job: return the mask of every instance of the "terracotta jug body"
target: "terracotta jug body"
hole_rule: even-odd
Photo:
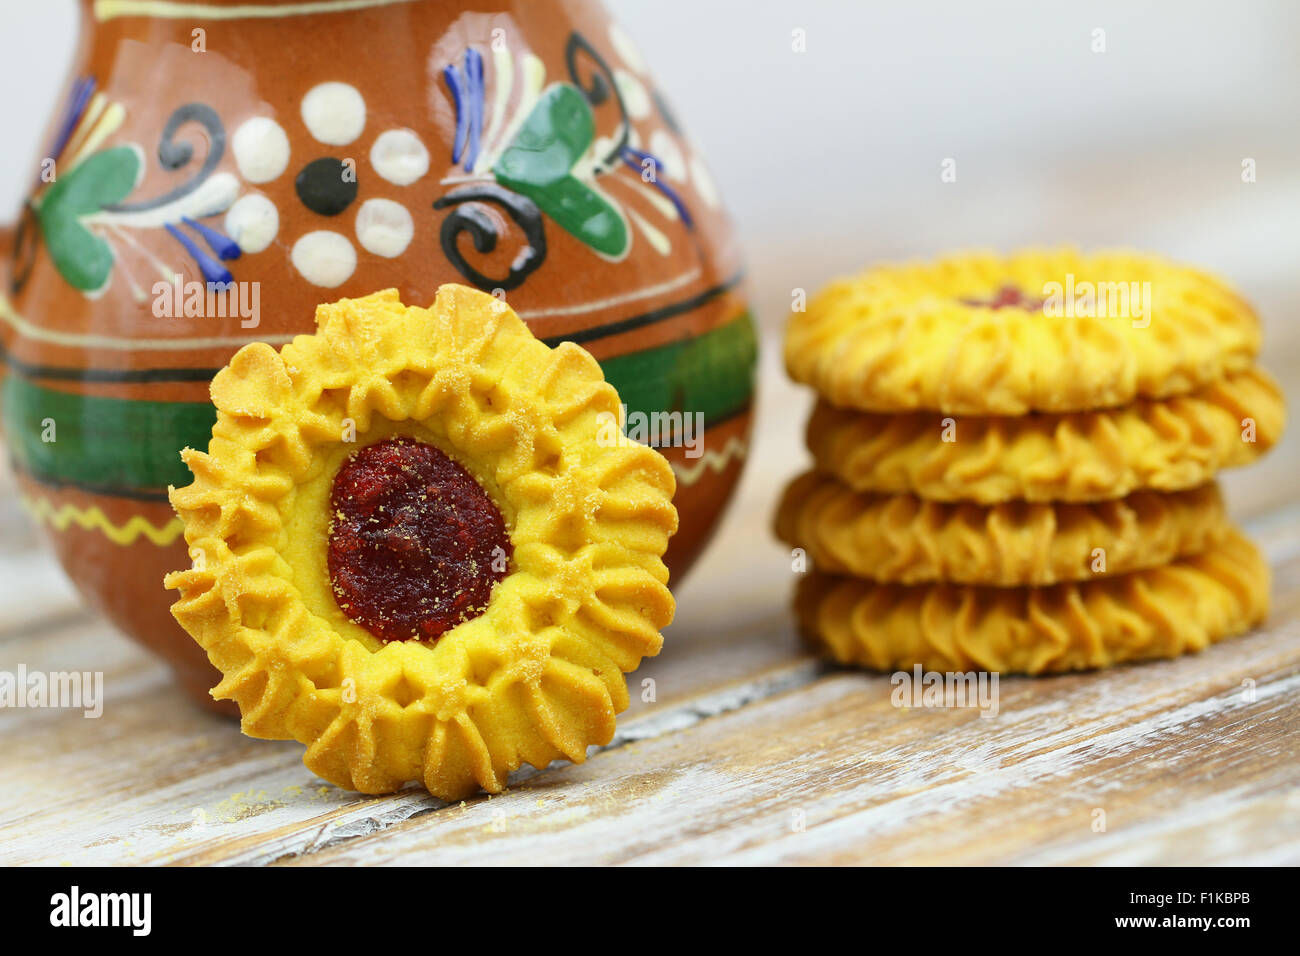
[[[628,407],[628,435],[660,447],[676,469],[681,524],[667,557],[675,584],[707,542],[744,463],[751,428],[755,338],[744,295],[742,264],[713,181],[651,79],[635,46],[595,3],[344,0],[340,2],[85,2],[75,72],[18,221],[7,236],[0,296],[0,419],[25,508],[41,523],[75,586],[123,631],[169,660],[183,684],[204,702],[216,678],[203,653],[172,621],[162,575],[189,562],[166,488],[190,480],[177,454],[183,446],[205,447],[215,413],[206,393],[211,376],[247,341],[281,344],[312,329],[315,304],[395,286],[407,303],[426,304],[443,282],[463,282],[500,295],[548,342],[575,341],[593,352]]]

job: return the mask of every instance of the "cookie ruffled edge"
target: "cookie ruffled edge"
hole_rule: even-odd
[[[672,467],[652,448],[596,441],[602,415],[621,416],[619,397],[589,353],[569,343],[550,349],[503,302],[464,286],[445,285],[429,309],[405,307],[394,289],[318,307],[316,335],[299,336],[279,352],[262,343],[243,347],[212,382],[217,419],[208,451],[182,452],[196,480],[170,492],[196,566],[167,575],[165,585],[181,592],[172,613],[224,675],[212,695],[238,703],[245,734],[303,742],[307,767],[334,784],[370,793],[390,792],[415,779],[446,800],[504,788],[509,773],[526,762],[540,768],[559,758],[581,763],[589,746],[608,743],[629,697],[623,675],[657,652],[675,609],[662,556],[677,525]],[[359,447],[375,421],[437,423],[440,434],[508,515],[514,553],[511,572],[496,588],[485,613],[450,630],[434,645],[400,641],[377,647],[341,634],[307,607],[278,548],[289,499],[318,463],[318,450],[339,443],[346,419],[354,423]]]
[[[1271,572],[1261,553],[1235,528],[1211,550],[1167,565],[1093,581],[1038,588],[1004,588],[943,584],[914,585],[884,584],[809,571],[799,582],[794,606],[806,640],[838,662],[886,672],[921,665],[926,670],[964,672],[973,670],[1038,674],[1101,668],[1124,662],[1178,656],[1247,630],[1267,617]]]
[[[833,474],[850,487],[862,492],[907,493],[939,501],[971,500],[986,504],[1007,501],[1095,501],[1121,497],[1141,489],[1177,491],[1208,483],[1221,468],[1250,464],[1279,441],[1286,418],[1281,389],[1257,366],[1214,383],[1193,394],[1161,400],[1139,400],[1130,405],[1109,410],[1014,417],[982,416],[945,417],[937,413],[876,414],[835,407],[824,400],[817,403],[806,429],[807,444],[819,469]]]
[[[854,492],[829,475],[807,471],[786,487],[777,511],[774,529],[778,538],[790,546],[805,549],[815,568],[823,572],[911,584],[939,581],[1002,586],[1047,585],[1148,568],[1206,550],[1222,538],[1229,528],[1218,486],[1213,483],[1180,492],[1139,491],[1121,499],[1090,503],[1016,502],[982,505],[972,502],[935,502],[909,495],[871,495]]]
[[[1162,398],[1191,392],[1250,365],[1259,351],[1262,331],[1254,310],[1229,285],[1207,273],[1154,256],[1120,249],[1084,254],[1069,248],[1052,250],[1027,249],[1004,257],[990,252],[956,255],[930,263],[878,264],[857,277],[834,281],[787,321],[785,362],[791,378],[811,386],[836,405],[876,412],[900,412],[925,409],[955,414],[1021,415],[1030,411],[1070,412],[1122,405],[1141,397]],[[1037,296],[1049,282],[1064,285],[1067,276],[1105,291],[1149,282],[1151,317],[1045,315],[1042,308],[973,306],[961,300],[989,295],[1008,283]]]

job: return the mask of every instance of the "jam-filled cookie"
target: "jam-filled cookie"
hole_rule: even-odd
[[[808,572],[798,584],[795,605],[806,637],[838,662],[887,671],[921,666],[932,671],[980,670],[1034,674],[1097,668],[1128,661],[1175,656],[1245,631],[1267,616],[1270,575],[1268,565],[1253,545],[1234,529],[1209,551],[1165,565],[1091,581],[1032,588],[1006,588],[948,584],[900,585]]]
[[[1188,393],[1250,365],[1260,346],[1260,327],[1254,311],[1232,288],[1205,273],[1152,256],[1126,252],[1081,253],[1066,249],[1049,251],[1027,250],[1005,257],[989,254],[956,256],[928,264],[879,265],[856,277],[835,281],[792,316],[787,329],[785,355],[789,373],[835,405],[874,412],[932,410],[955,414],[1020,415],[1030,411],[1069,412],[1116,406],[1141,398],[1163,398]]]
[[[1044,585],[1092,578],[1156,566],[1210,548],[1227,533],[1228,525],[1218,487],[1213,483],[1180,492],[1138,491],[1124,498],[1092,503],[1011,502],[984,506],[973,502],[936,502],[909,495],[871,495],[852,491],[833,477],[810,471],[796,478],[785,490],[774,525],[778,538],[795,547],[804,548],[818,571],[910,584],[935,581],[1003,586]]]
[[[621,416],[619,398],[590,354],[571,343],[548,349],[501,300],[461,286],[447,285],[428,309],[404,306],[394,290],[319,307],[316,334],[297,338],[278,352],[263,343],[243,347],[211,383],[217,419],[207,451],[185,450],[194,483],[171,491],[194,564],[165,578],[180,593],[172,612],[224,676],[212,695],[237,702],[246,734],[303,742],[306,766],[332,783],[370,793],[390,792],[416,780],[444,799],[500,789],[519,765],[583,760],[589,746],[611,740],[616,714],[629,704],[624,675],[657,650],[675,609],[662,556],[677,523],[674,474],[664,457],[644,446],[600,439]]]
[[[1101,411],[1018,416],[942,416],[931,411],[886,415],[844,409],[819,401],[807,426],[807,442],[819,469],[834,474],[846,485],[863,492],[908,493],[940,501],[971,500],[986,504],[1019,499],[1031,501],[1091,501],[1120,497],[1139,489],[1180,490],[1207,483],[1220,468],[1249,464],[1274,445],[1286,420],[1283,397],[1276,383],[1263,371],[1253,367],[1206,386],[1194,393],[1161,400],[1141,399],[1120,408]]]

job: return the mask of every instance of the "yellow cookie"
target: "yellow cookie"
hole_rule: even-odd
[[[786,490],[776,516],[776,533],[788,545],[805,548],[816,570],[908,584],[938,581],[1002,586],[1054,584],[1151,567],[1206,550],[1223,537],[1229,527],[1217,485],[1210,484],[1176,493],[1140,491],[1121,499],[1090,503],[1009,502],[990,505],[928,501],[909,495],[866,495],[849,489],[830,476],[810,471],[794,480]]]
[[[820,401],[808,423],[807,442],[819,467],[860,492],[909,493],[937,501],[970,500],[988,504],[1019,499],[1031,501],[1091,501],[1122,497],[1138,489],[1180,490],[1206,483],[1219,469],[1251,463],[1278,441],[1285,419],[1284,400],[1274,380],[1256,367],[1214,383],[1192,394],[1161,400],[1143,399],[1114,410],[1014,417],[946,416],[930,412],[884,415],[841,409]]]
[[[464,286],[444,285],[429,309],[403,306],[395,289],[318,307],[316,335],[299,336],[278,352],[263,343],[244,347],[211,383],[217,418],[208,450],[183,452],[195,482],[171,492],[195,566],[167,575],[165,585],[180,592],[172,612],[224,676],[212,695],[238,702],[245,734],[301,741],[308,769],[341,786],[381,794],[417,780],[444,800],[504,788],[509,773],[525,762],[541,768],[558,758],[581,762],[590,746],[608,742],[629,699],[623,675],[657,652],[675,610],[662,557],[676,524],[673,472],[664,457],[647,447],[599,442],[602,422],[619,419],[621,401],[590,354],[571,343],[548,349],[502,301]]]
[[[806,637],[837,661],[884,671],[921,667],[936,671],[982,670],[1032,674],[1099,668],[1126,661],[1175,656],[1243,632],[1263,620],[1267,612],[1270,570],[1258,550],[1234,528],[1211,550],[1167,565],[1091,581],[1038,588],[1004,588],[946,584],[898,585],[809,572],[800,582],[794,603]]]
[[[1025,250],[1006,257],[986,253],[949,257],[931,264],[903,263],[877,266],[854,278],[835,281],[788,321],[785,354],[789,374],[838,406],[876,412],[932,410],[956,414],[1020,415],[1030,411],[1080,411],[1187,393],[1249,366],[1260,347],[1259,321],[1249,305],[1226,284],[1202,272],[1147,255],[1118,251],[1085,254],[1064,250]]]

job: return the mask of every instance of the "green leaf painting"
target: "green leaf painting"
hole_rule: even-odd
[[[113,265],[113,253],[106,242],[89,231],[82,220],[109,205],[123,201],[136,186],[141,168],[140,154],[133,147],[123,146],[96,153],[55,181],[40,202],[37,213],[44,239],[54,264],[65,280],[83,292],[95,292],[107,284]]]
[[[500,184],[529,198],[562,228],[599,253],[616,258],[626,253],[630,240],[627,224],[620,213],[604,198],[572,173],[573,168],[594,141],[595,127],[591,109],[582,93],[573,85],[558,83],[547,88],[495,165],[493,173]]]

